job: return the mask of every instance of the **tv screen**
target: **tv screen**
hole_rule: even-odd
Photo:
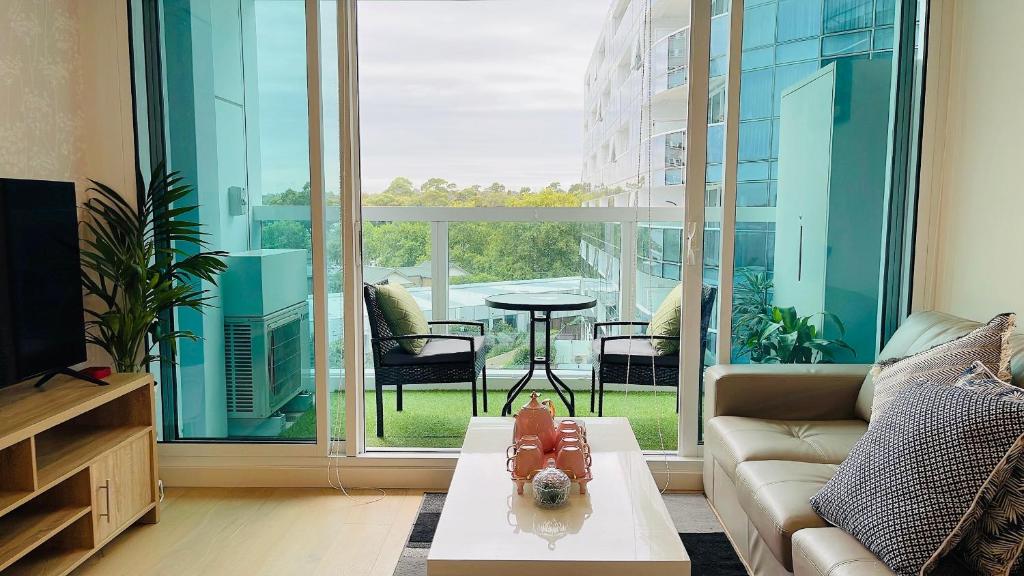
[[[73,183],[29,180],[0,179],[0,386],[9,385],[48,371],[65,368],[86,360],[86,352],[77,213],[75,190]]]

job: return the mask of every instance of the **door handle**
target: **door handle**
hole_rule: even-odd
[[[97,490],[104,490],[105,496],[105,508],[106,512],[98,514],[98,517],[105,518],[108,523],[111,521],[110,492],[111,489],[110,484],[110,479],[107,479],[104,483],[104,485],[99,486]]]

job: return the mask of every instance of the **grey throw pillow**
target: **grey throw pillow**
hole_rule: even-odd
[[[986,324],[961,337],[908,357],[885,361],[876,365],[872,371],[874,386],[874,395],[872,409],[872,422],[885,411],[900,390],[912,382],[926,380],[938,384],[953,385],[973,362],[980,361],[990,370],[1004,380],[1009,380],[1009,352],[1008,339],[1015,326],[1015,314],[1008,313],[998,315]]]
[[[928,574],[963,538],[966,533],[981,516],[979,495],[999,488],[991,485],[994,470],[1016,461],[1024,449],[1024,403],[1008,401],[1000,397],[950,385],[915,382],[898,391],[885,411],[880,413],[830,481],[811,500],[812,507],[824,519],[851,534],[897,574]]]

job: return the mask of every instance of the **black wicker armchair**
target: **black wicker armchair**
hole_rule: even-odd
[[[646,330],[650,322],[599,322],[594,324],[592,350],[591,412],[595,411],[595,395],[598,416],[603,416],[604,384],[631,384],[675,387],[678,396],[679,368],[679,354],[657,355],[651,340],[680,340],[679,336],[655,336],[644,334],[609,336],[602,335],[605,328],[613,326],[636,326]],[[709,323],[717,292],[717,288],[705,284],[702,288],[701,305],[701,351],[706,349]],[[701,378],[703,378],[703,367],[701,367]]]
[[[383,386],[396,386],[396,411],[403,411],[403,386],[409,384],[472,383],[472,412],[475,417],[478,413],[477,400],[477,378],[481,377],[483,396],[483,410],[487,413],[486,355],[489,345],[485,340],[483,322],[431,321],[428,325],[457,325],[472,326],[479,331],[479,335],[423,334],[395,336],[378,305],[375,285],[364,283],[364,299],[370,323],[372,355],[375,372],[376,428],[377,437],[384,436],[383,411]],[[412,339],[428,339],[424,349],[418,354],[409,353],[399,346],[399,341]]]

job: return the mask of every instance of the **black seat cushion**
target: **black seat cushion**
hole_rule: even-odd
[[[636,365],[642,363],[650,366],[653,356],[653,365],[660,367],[678,367],[679,361],[679,355],[675,353],[666,355],[660,355],[656,354],[650,340],[643,336],[638,336],[628,339],[608,340],[605,345],[605,354],[601,357],[601,338],[595,339],[592,344],[592,350],[593,358],[599,362],[611,364],[629,364]]]
[[[422,351],[418,354],[412,354],[399,347],[394,348],[384,354],[382,360],[384,365],[399,366],[406,366],[430,364],[472,364],[474,360],[470,352],[469,341],[461,340],[432,338],[428,340]],[[488,346],[484,336],[473,336],[475,348],[477,355],[486,354]]]

